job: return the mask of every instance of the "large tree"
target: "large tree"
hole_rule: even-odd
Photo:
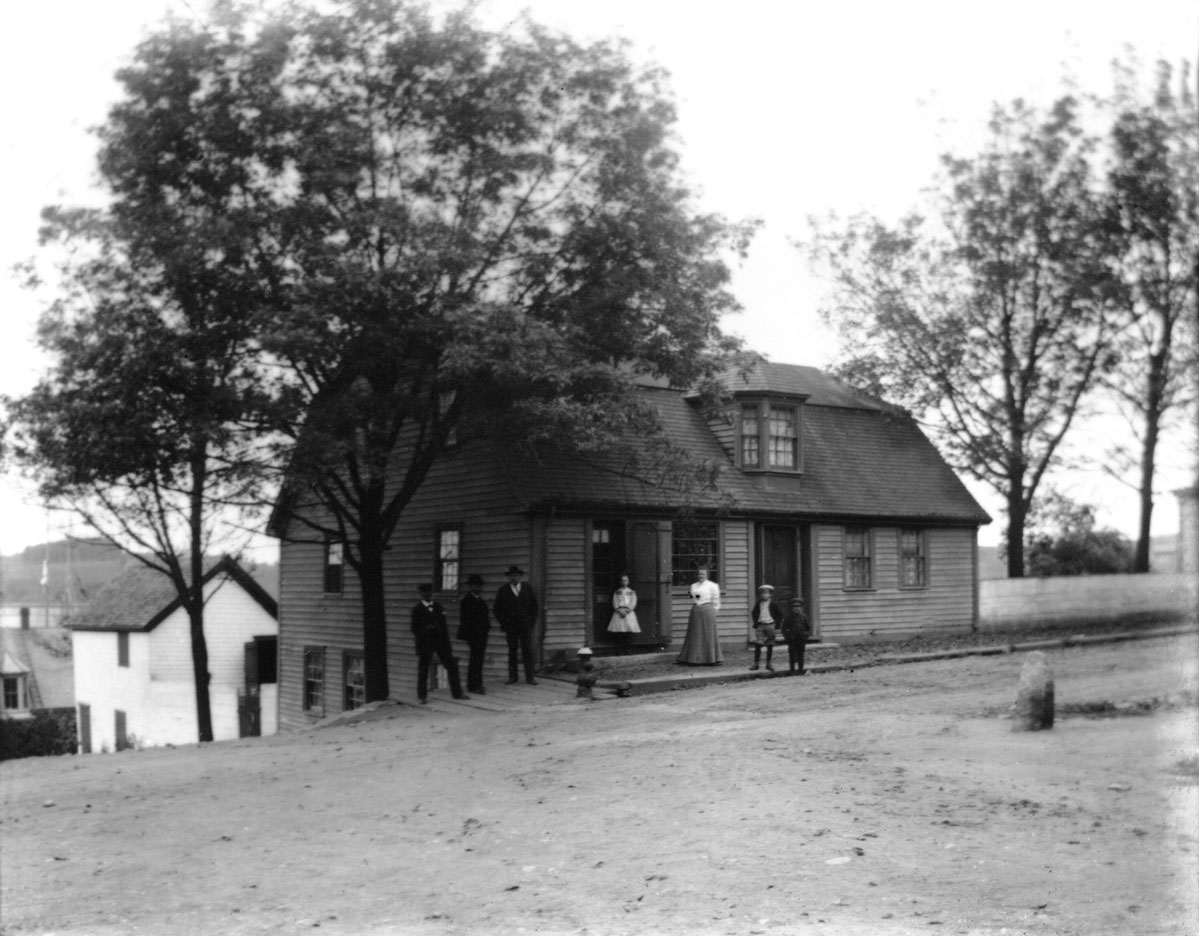
[[[223,2],[203,29],[179,23],[148,39],[125,74],[132,105],[158,133],[113,136],[132,189],[159,211],[208,214],[208,164],[229,175],[223,242],[194,241],[201,267],[246,273],[246,322],[273,389],[271,404],[259,410],[277,464],[286,462],[289,479],[275,515],[296,539],[339,541],[361,585],[366,697],[373,701],[389,695],[383,556],[406,506],[446,448],[501,434],[506,445],[616,454],[618,468],[677,485],[709,476],[661,440],[652,410],[637,403],[634,382],[647,376],[681,385],[703,384],[731,344],[719,333],[718,318],[738,307],[727,289],[727,258],[743,249],[752,228],[698,212],[683,179],[672,133],[675,112],[659,70],[636,66],[619,43],[580,44],[525,20],[505,33],[482,29],[467,11],[436,17],[425,6],[383,0],[341,0],[262,16]],[[186,110],[216,96],[224,120],[192,120]],[[646,442],[620,450],[619,440],[631,434]],[[156,242],[163,230],[150,224],[143,235]]]
[[[723,251],[740,249],[748,230],[696,211],[682,178],[670,131],[676,116],[659,71],[635,66],[620,44],[584,45],[525,21],[503,34],[483,29],[464,12],[437,19],[420,5],[348,0],[327,11],[289,16],[286,117],[293,191],[289,199],[289,302],[280,305],[273,347],[307,404],[291,455],[291,478],[322,510],[294,510],[294,528],[342,541],[361,585],[367,700],[388,695],[383,560],[402,512],[450,441],[464,445],[495,432],[514,445],[551,444],[592,451],[635,432],[653,437],[653,413],[636,405],[632,381],[645,373],[689,386],[712,374],[722,343],[717,320],[737,306],[728,291]]]
[[[1135,63],[1117,63],[1115,94],[1103,103],[1112,120],[1108,173],[1109,203],[1108,219],[1115,244],[1115,261],[1124,287],[1121,304],[1120,363],[1106,381],[1132,428],[1135,447],[1120,446],[1108,455],[1111,473],[1120,480],[1134,479],[1140,503],[1140,521],[1132,571],[1149,571],[1151,527],[1159,443],[1174,416],[1196,397],[1193,376],[1199,363],[1196,353],[1199,292],[1199,117],[1190,69],[1185,64],[1176,71],[1168,62],[1159,62],[1147,99],[1141,89]]]
[[[1020,101],[994,109],[985,146],[973,157],[946,156],[933,191],[931,218],[912,215],[892,227],[870,218],[818,225],[808,247],[820,266],[831,273],[836,291],[822,315],[840,333],[846,350],[840,369],[848,380],[907,406],[929,424],[951,462],[997,490],[1007,505],[1008,575],[1023,576],[1024,523],[1044,475],[1060,458],[1061,445],[1097,375],[1109,364],[1111,279],[1099,197],[1095,193],[1091,163],[1093,143],[1081,129],[1076,101],[1063,97],[1044,113]]]
[[[235,550],[244,536],[229,527],[260,504],[267,462],[260,427],[268,400],[255,324],[265,299],[253,225],[255,189],[249,182],[263,156],[247,146],[252,111],[242,88],[249,63],[236,40],[172,27],[141,45],[134,65],[118,73],[126,94],[100,131],[99,173],[108,205],[101,209],[51,207],[44,212],[43,245],[58,259],[57,296],[40,319],[39,338],[54,364],[32,392],[12,405],[12,449],[37,478],[46,501],[73,511],[136,559],[168,576],[189,618],[199,741],[213,740],[202,582],[206,556],[219,547]]]

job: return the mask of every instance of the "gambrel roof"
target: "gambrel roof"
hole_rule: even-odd
[[[777,515],[810,520],[924,522],[977,525],[991,520],[905,410],[848,388],[814,368],[761,361],[721,376],[729,394],[802,400],[800,447],[803,473],[793,475],[741,472],[692,394],[666,388],[643,388],[642,398],[656,407],[668,439],[697,458],[722,466],[717,484],[723,497],[713,497],[731,514]],[[615,458],[566,456],[545,458],[532,464],[509,453],[499,453],[515,491],[527,509],[700,508],[704,506],[635,479]]]
[[[139,563],[128,567],[77,614],[63,625],[72,630],[149,632],[183,605],[171,580],[161,572]],[[277,602],[263,587],[231,557],[225,557],[211,565],[202,580],[205,585],[219,575],[226,575],[240,586],[272,616],[277,618]]]

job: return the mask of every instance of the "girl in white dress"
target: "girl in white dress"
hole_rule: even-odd
[[[608,626],[608,631],[612,633],[640,633],[641,629],[635,613],[637,598],[636,592],[631,589],[628,575],[622,575],[620,579],[620,587],[614,592],[612,602],[614,610]]]

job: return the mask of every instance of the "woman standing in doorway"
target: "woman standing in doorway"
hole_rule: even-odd
[[[720,586],[708,579],[709,569],[701,565],[697,570],[697,581],[690,586],[692,602],[687,633],[677,663],[685,665],[717,665],[723,661],[717,630],[717,612],[720,608]]]

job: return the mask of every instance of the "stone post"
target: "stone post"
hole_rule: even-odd
[[[1027,656],[1021,670],[1012,731],[1032,731],[1052,729],[1054,721],[1054,684],[1052,671],[1048,664],[1045,652],[1031,651]]]

